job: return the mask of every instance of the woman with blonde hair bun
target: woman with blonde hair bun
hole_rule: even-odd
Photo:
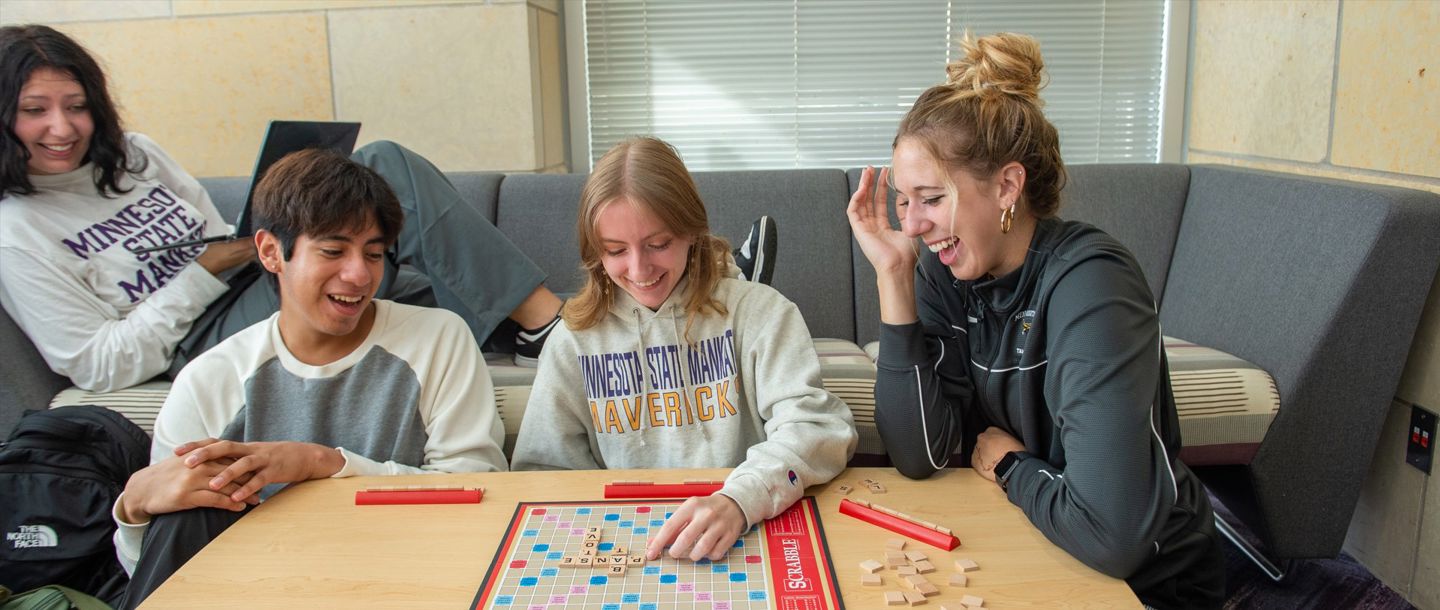
[[[924,478],[945,467],[957,450],[980,476],[993,480],[1050,540],[1092,568],[1127,581],[1145,605],[1160,608],[1220,607],[1224,590],[1224,566],[1209,500],[1199,479],[1177,458],[1181,439],[1154,300],[1138,263],[1122,244],[1093,226],[1056,218],[1066,177],[1056,130],[1042,113],[1043,62],[1036,39],[1008,33],[976,38],[965,35],[961,58],[947,67],[948,82],[925,91],[903,119],[894,142],[893,171],[867,168],[847,211],[854,234],[877,273],[882,325],[876,396],[876,422],[894,465],[909,478]],[[901,231],[890,228],[886,206],[888,188],[894,188]]]
[[[635,138],[618,143],[597,162],[582,191],[577,229],[586,285],[563,309],[564,322],[547,342],[514,451],[513,469],[675,468],[728,467],[733,469],[717,493],[689,498],[651,536],[645,552],[653,561],[665,550],[674,558],[719,560],[749,526],[778,515],[801,497],[807,485],[826,483],[845,468],[858,440],[848,407],[822,386],[819,360],[799,309],[776,290],[758,282],[737,280],[725,240],[710,233],[706,210],[688,170],[673,147],[656,138]]]

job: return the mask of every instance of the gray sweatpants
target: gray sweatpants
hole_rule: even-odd
[[[393,142],[381,141],[366,145],[351,155],[354,160],[375,170],[395,191],[406,218],[397,242],[387,254],[384,277],[376,297],[412,304],[440,306],[459,315],[469,324],[478,344],[485,342],[500,323],[544,281],[545,274],[469,202],[464,201],[441,171],[421,156]],[[275,286],[255,264],[231,278],[231,289],[208,307],[176,349],[169,373],[173,378],[190,360],[237,332],[267,318],[280,308]]]

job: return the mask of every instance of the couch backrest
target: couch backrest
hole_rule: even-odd
[[[1062,192],[1061,218],[1089,223],[1103,230],[1121,242],[1136,256],[1158,305],[1162,306],[1164,288],[1170,275],[1171,262],[1190,185],[1190,170],[1187,166],[1163,164],[1091,164],[1067,166],[1069,180]]]
[[[856,343],[862,346],[879,339],[879,324],[880,314],[876,281],[876,273],[852,235],[850,242],[851,250],[849,260],[855,282],[854,305],[856,313],[855,325],[856,329]],[[846,171],[848,188],[844,204],[848,206],[849,199],[859,187],[863,168],[852,168]],[[893,212],[894,193],[887,190],[887,205],[892,226],[898,228],[899,224]],[[839,211],[849,224],[843,208]],[[878,181],[878,169],[874,179]]]
[[[1426,296],[1440,260],[1440,197],[1418,191],[1221,167],[1193,166],[1191,186],[1160,318],[1167,334],[1220,349],[1259,365],[1274,377],[1282,404],[1249,468],[1259,513],[1277,521],[1264,525],[1283,556],[1318,557],[1338,551],[1396,390]],[[1291,510],[1300,495],[1303,502],[1324,501],[1328,510]]]
[[[778,233],[777,265],[772,285],[797,304],[813,336],[855,339],[855,312],[852,300],[854,282],[849,265],[836,265],[835,261],[850,258],[850,231],[843,212],[847,185],[844,174],[838,170],[786,170],[772,171],[699,172],[693,175],[709,214],[712,231],[737,245],[760,215],[768,214],[775,220]],[[507,176],[501,185],[496,225],[550,276],[546,283],[556,292],[573,293],[583,284],[575,231],[583,175],[542,175],[518,174]]]
[[[495,219],[495,210],[499,184],[505,175],[499,173],[479,172],[452,172],[445,174],[461,195],[484,214],[492,223]],[[224,218],[233,221],[248,193],[250,181],[249,177],[227,177],[223,178],[203,178],[199,180]]]
[[[0,308],[0,440],[4,440],[26,409],[42,409],[47,407],[55,394],[70,384],[69,380],[51,371],[34,345],[3,308]]]

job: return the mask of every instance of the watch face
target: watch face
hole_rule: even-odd
[[[1015,467],[1021,460],[1021,456],[1016,452],[1012,451],[1004,455],[998,463],[996,467],[996,479],[1002,488],[1007,488],[1009,479],[1012,474]]]

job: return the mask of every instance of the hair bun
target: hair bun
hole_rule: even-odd
[[[1024,34],[999,33],[974,39],[967,30],[960,43],[961,57],[946,66],[947,84],[962,92],[971,91],[979,95],[1007,94],[1039,102],[1044,64],[1040,51],[1040,43],[1034,38]]]

